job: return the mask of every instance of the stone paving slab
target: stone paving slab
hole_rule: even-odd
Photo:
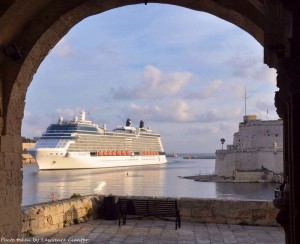
[[[175,231],[175,223],[173,222],[154,220],[128,220],[126,225],[118,226],[118,221],[112,220],[95,220],[89,222],[64,228],[46,233],[42,235],[38,235],[25,242],[30,243],[57,243],[61,244],[70,243],[105,244],[130,243],[140,243],[149,244],[153,243],[170,244],[176,243],[181,244],[204,243],[211,243],[215,244],[222,243],[238,243],[245,244],[250,243],[265,244],[285,244],[283,228],[279,227],[252,226],[240,225],[208,224],[185,222],[182,223],[181,228]]]

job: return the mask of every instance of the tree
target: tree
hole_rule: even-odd
[[[222,145],[222,149],[223,151],[223,147],[225,140],[224,138],[220,138],[222,139],[220,140]]]

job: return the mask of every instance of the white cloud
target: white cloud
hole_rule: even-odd
[[[269,83],[276,84],[276,70],[274,69],[270,69],[267,65],[262,62],[261,57],[255,56],[250,56],[242,57],[237,55],[233,55],[227,62],[228,65],[230,65],[233,71],[233,75],[244,79],[252,79],[252,81],[259,83],[265,83],[263,82]]]
[[[197,115],[196,120],[196,121],[201,122],[206,122],[221,121],[232,120],[236,118],[236,119],[240,116],[241,110],[240,108],[228,109],[229,108],[222,109],[220,106],[219,109],[215,109],[207,110],[203,113]]]
[[[276,84],[276,80],[277,76],[276,69],[272,68],[265,67],[267,66],[265,65],[263,66],[262,66],[260,70],[258,70],[257,74],[257,78],[263,81],[265,81],[269,83],[277,85]]]
[[[257,57],[249,56],[251,57],[241,57],[237,55],[236,55],[232,57],[227,61],[227,64],[231,65],[233,70],[233,75],[240,77],[251,77],[254,72],[254,70],[259,62],[262,63],[262,61]]]
[[[198,93],[197,91],[188,92],[183,96],[187,99],[200,99],[198,100],[205,99],[214,97],[218,97],[219,95],[220,90],[222,86],[223,82],[222,80],[213,80],[207,85],[202,88],[197,88],[199,89]]]
[[[157,99],[162,98],[165,96],[176,94],[181,91],[182,88],[193,78],[193,74],[189,72],[176,72],[164,73],[159,69],[151,65],[147,65],[143,71],[142,80],[139,84],[132,88],[123,87],[113,90],[114,98],[119,99],[151,99],[155,98]]]
[[[225,108],[213,109],[209,109],[207,108],[201,113],[198,112],[203,110],[200,107],[196,110],[192,108],[190,104],[183,100],[179,99],[171,99],[166,102],[158,104],[152,105],[137,105],[136,103],[132,103],[129,107],[132,113],[139,117],[142,117],[148,120],[166,122],[189,122],[187,123],[196,122],[207,122],[224,121],[236,119],[240,116],[241,110],[240,108],[232,109]]]
[[[149,105],[141,106],[134,103],[130,104],[130,109],[133,113],[149,120],[158,121],[169,121],[184,122],[193,121],[195,115],[192,111],[189,106],[185,101],[181,100],[171,100],[161,105]]]

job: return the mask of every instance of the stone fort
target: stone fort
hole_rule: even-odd
[[[272,172],[276,174],[283,174],[283,120],[269,120],[265,121],[256,119],[256,115],[244,116],[244,121],[239,124],[239,131],[234,134],[233,145],[227,145],[227,150],[217,150],[216,155],[215,174],[219,176],[232,177],[234,176],[236,171],[247,171],[249,172],[264,169]]]

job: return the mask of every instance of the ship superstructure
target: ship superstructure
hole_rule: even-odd
[[[140,127],[133,127],[130,119],[127,119],[125,126],[120,126],[112,130],[107,130],[106,125],[101,127],[85,119],[85,112],[81,111],[79,117],[75,117],[73,120],[65,121],[61,116],[58,120],[58,122],[50,125],[42,136],[37,138],[37,142],[34,148],[27,149],[28,151],[36,160],[39,166],[40,170],[57,169],[94,168],[130,166],[133,165],[158,164],[167,162],[164,150],[162,144],[160,134],[154,132],[149,128],[144,128],[144,122],[140,120]]]

